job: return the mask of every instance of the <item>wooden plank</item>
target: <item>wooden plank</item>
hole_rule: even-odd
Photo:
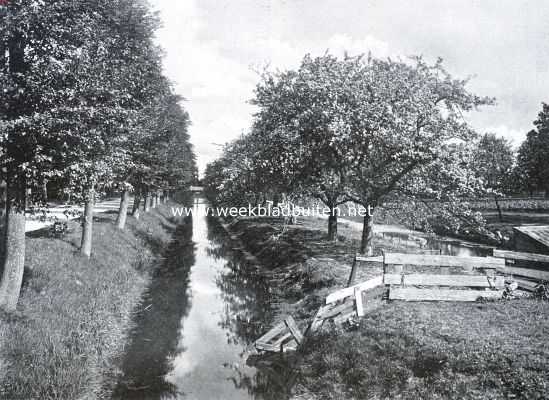
[[[532,292],[536,290],[540,283],[533,281],[518,279],[514,279],[514,280],[518,285],[518,287],[524,290]]]
[[[544,263],[549,263],[549,255],[535,254],[534,253],[516,252],[504,250],[500,250],[494,249],[493,254],[494,257],[509,259],[514,260],[520,260],[537,262]]]
[[[280,346],[277,347],[272,344],[267,343],[258,341],[256,341],[255,344],[256,349],[266,351],[275,352],[279,352],[280,350]]]
[[[383,256],[368,256],[370,257],[359,255],[357,254],[355,259],[357,260],[355,261],[368,262],[383,262]]]
[[[364,316],[364,309],[363,305],[362,292],[360,289],[356,288],[355,289],[355,295],[356,311],[358,316],[360,317]]]
[[[378,286],[383,284],[383,275],[374,278],[347,288],[342,289],[332,293],[326,297],[326,304],[330,304],[343,299],[350,296],[354,296],[355,288],[357,288],[361,291],[366,291],[374,288]]]
[[[282,321],[281,321],[265,334],[263,336],[256,340],[256,342],[268,343],[274,338],[279,335],[285,330],[286,330],[286,324]]]
[[[280,351],[281,347],[282,344],[289,339],[293,337],[292,333],[290,332],[288,332],[278,338],[277,340],[270,344],[274,345],[272,346],[278,349],[277,351]]]
[[[477,287],[494,287],[501,288],[505,285],[504,277],[500,276],[472,275],[448,275],[426,274],[411,274],[407,275],[393,274],[384,274],[384,283],[392,285],[406,285],[437,286],[454,286]]]
[[[298,344],[301,344],[303,340],[303,336],[300,331],[295,321],[292,316],[288,316],[285,320],[285,322],[287,326],[294,338]]]
[[[508,274],[517,275],[531,278],[543,281],[549,281],[549,271],[545,271],[541,270],[526,268],[515,267],[507,266],[504,271]]]
[[[295,351],[296,351],[298,347],[298,343],[297,342],[295,339],[293,339],[288,342],[282,345],[282,352]]]
[[[483,298],[501,298],[503,294],[503,290],[460,290],[438,289],[427,289],[391,287],[389,294],[389,300],[395,300],[418,301],[475,301],[482,297]]]
[[[505,267],[505,260],[493,257],[460,257],[445,255],[431,255],[415,254],[393,253],[386,253],[384,256],[384,264],[404,264],[422,266],[460,267],[471,268],[498,268]]]

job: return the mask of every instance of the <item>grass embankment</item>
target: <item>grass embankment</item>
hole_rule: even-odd
[[[341,329],[329,325],[302,348],[303,360],[299,367],[300,382],[293,390],[299,398],[340,399],[549,399],[549,348],[545,345],[549,329],[549,303],[530,299],[482,303],[390,302],[370,311],[358,325]],[[285,227],[276,221],[243,220],[233,226],[249,249],[263,263],[272,282],[273,292],[281,314],[291,313],[303,329],[328,293],[346,284],[353,253],[358,245],[359,232],[340,225],[340,242],[325,243],[325,221],[305,220],[301,226]],[[358,280],[381,273],[380,266],[363,265]],[[382,248],[393,250],[406,250],[376,237],[378,251]]]
[[[0,398],[8,400],[17,399],[75,399],[104,398],[106,385],[103,378],[113,375],[113,359],[123,350],[125,338],[131,323],[131,314],[150,280],[150,273],[155,264],[155,258],[169,239],[175,226],[166,204],[141,216],[140,221],[129,217],[125,231],[117,230],[114,223],[117,213],[101,213],[94,218],[92,258],[88,259],[78,253],[81,230],[77,222],[69,222],[69,232],[63,238],[53,238],[46,230],[28,235],[26,243],[26,273],[18,310],[15,314],[0,316]]]

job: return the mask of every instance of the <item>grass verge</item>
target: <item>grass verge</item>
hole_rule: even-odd
[[[0,315],[0,398],[8,400],[53,399],[80,399],[103,398],[107,395],[104,377],[111,375],[114,359],[123,348],[126,335],[131,324],[131,314],[148,284],[155,259],[168,241],[175,226],[167,204],[142,215],[140,221],[129,217],[125,231],[119,231],[114,224],[116,213],[101,213],[94,218],[93,253],[90,259],[81,256],[78,251],[81,230],[76,222],[69,222],[69,232],[63,238],[52,238],[47,231],[29,234],[26,243],[26,271],[23,289],[16,314]]]
[[[329,326],[313,337],[300,349],[304,360],[299,366],[300,383],[293,388],[296,399],[502,399],[549,399],[549,349],[545,344],[549,326],[549,303],[533,299],[520,299],[495,302],[468,303],[420,302],[415,303],[389,302],[373,310],[356,325],[339,328]],[[259,258],[272,282],[272,291],[280,314],[292,313],[302,329],[306,326],[327,294],[345,285],[354,253],[358,245],[359,233],[343,225],[339,227],[340,241],[333,243],[325,242],[325,221],[304,219],[302,224],[284,227],[280,222],[248,219],[237,222],[233,227],[251,252]],[[359,280],[381,273],[380,265],[362,265],[358,276]],[[382,249],[408,251],[376,237],[376,253]]]

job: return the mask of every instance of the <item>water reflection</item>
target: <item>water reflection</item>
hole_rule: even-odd
[[[189,224],[179,227],[164,265],[144,299],[142,309],[135,317],[136,328],[133,332],[123,363],[124,376],[117,387],[114,399],[248,399],[283,400],[289,397],[288,393],[294,378],[290,359],[277,355],[269,359],[263,358],[256,363],[247,363],[246,348],[272,325],[273,317],[268,284],[244,258],[215,219],[205,217],[200,213],[194,217],[192,229]],[[195,201],[195,207],[205,207],[202,201]]]
[[[192,223],[189,218],[184,224],[178,226],[174,232],[173,239],[165,254],[166,258],[158,270],[134,318],[135,327],[131,332],[129,344],[126,350],[122,363],[123,376],[114,392],[114,399],[123,399],[148,400],[176,398],[179,392],[177,387],[165,378],[173,368],[173,360],[185,350],[180,345],[181,320],[188,314],[191,304],[188,291],[190,267],[195,263],[195,247],[192,241]]]
[[[420,249],[440,250],[442,255],[463,256],[478,256],[483,257],[492,255],[493,248],[488,246],[481,245],[455,240],[437,237],[414,235],[398,232],[382,232],[378,234],[388,242],[399,248],[404,247],[411,249],[415,248]]]

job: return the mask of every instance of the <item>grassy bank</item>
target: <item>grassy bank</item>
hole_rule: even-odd
[[[46,230],[28,235],[26,243],[26,273],[18,310],[15,314],[0,316],[0,398],[8,400],[17,399],[80,399],[105,398],[105,377],[112,375],[113,361],[123,348],[126,335],[131,323],[131,314],[150,280],[151,269],[175,226],[168,207],[163,205],[142,216],[139,221],[129,217],[125,231],[118,231],[114,224],[116,213],[101,213],[94,218],[93,253],[90,259],[83,258],[78,251],[81,230],[77,222],[69,222],[69,233],[60,238],[53,238]]]
[[[530,299],[482,303],[387,302],[371,310],[357,325],[340,328],[326,326],[301,349],[303,361],[299,366],[299,383],[294,389],[295,397],[310,399],[534,399],[549,398],[549,350],[545,344],[549,323],[549,303]],[[310,219],[297,226],[284,227],[277,221],[243,220],[233,226],[250,251],[255,254],[266,268],[265,273],[272,281],[273,291],[280,315],[291,312],[302,329],[306,326],[327,294],[345,285],[350,269],[353,254],[358,245],[359,232],[345,226],[340,227],[340,240],[336,243],[325,243],[325,222]],[[380,265],[362,265],[358,280],[381,273]],[[376,253],[382,249],[406,251],[376,237]]]

